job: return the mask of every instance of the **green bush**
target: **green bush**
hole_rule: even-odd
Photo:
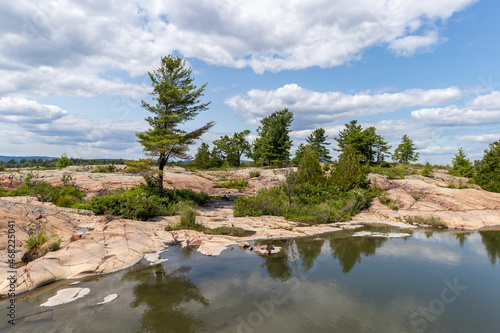
[[[406,222],[413,225],[414,224],[423,224],[438,227],[447,227],[446,225],[440,218],[432,216],[426,218],[418,216],[414,217],[410,216],[404,218]]]
[[[22,186],[10,191],[3,190],[3,194],[9,196],[35,196],[40,202],[50,202],[61,207],[68,207],[82,200],[83,194],[74,184],[68,185],[60,185],[54,186],[44,182],[32,182],[31,174],[27,174]]]
[[[376,165],[378,166],[371,166],[370,169],[370,173],[387,176],[390,179],[404,179],[406,176],[411,174],[411,171],[407,169],[399,167],[381,166]]]
[[[433,170],[432,165],[428,162],[427,162],[424,167],[421,173],[422,176],[426,177],[430,177],[432,176]]]
[[[44,229],[42,229],[37,232],[30,235],[26,242],[26,251],[23,256],[21,260],[26,263],[34,260],[44,255],[48,252],[55,251],[60,248],[61,238],[56,234],[47,235]]]
[[[249,177],[251,178],[258,177],[260,176],[260,172],[258,171],[250,171],[249,173]]]
[[[198,204],[202,204],[208,201],[210,196],[204,193],[197,193],[187,189],[176,190],[164,189],[160,192],[153,184],[148,185],[143,184],[126,190],[117,190],[109,194],[91,199],[87,201],[73,206],[75,208],[90,210],[99,215],[103,214],[120,216],[141,220],[146,220],[151,217],[163,215],[173,215],[175,212],[175,204],[182,201],[189,201]]]
[[[357,156],[352,151],[348,150],[340,155],[339,160],[335,165],[330,176],[330,180],[333,185],[341,191],[347,191],[359,187],[364,188],[368,186],[367,177],[368,173],[364,166],[361,165]]]
[[[106,166],[102,166],[100,165],[98,166],[91,172],[96,173],[112,173],[116,172],[116,166],[112,164],[110,164]]]
[[[490,144],[488,148],[485,152],[483,159],[479,163],[479,165],[475,176],[473,179],[474,183],[482,187],[482,189],[493,192],[500,192],[500,141],[497,141]]]
[[[224,182],[215,184],[213,187],[216,188],[222,188],[237,189],[241,189],[247,187],[248,183],[248,179],[231,179],[228,181]]]

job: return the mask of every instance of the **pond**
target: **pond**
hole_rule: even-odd
[[[218,257],[207,257],[187,248],[170,247],[160,256],[170,260],[160,265],[151,266],[145,260],[125,270],[105,276],[83,278],[77,286],[91,290],[88,295],[71,303],[53,307],[39,307],[51,296],[74,281],[59,281],[18,296],[16,305],[17,325],[11,328],[3,314],[0,330],[20,332],[292,332],[498,332],[500,327],[500,231],[486,231],[462,233],[433,230],[407,230],[413,235],[407,239],[349,238],[353,232],[340,232],[311,237],[286,240],[257,241],[251,245],[271,244],[283,247],[281,254],[262,257],[249,250],[233,247],[226,250]],[[114,293],[119,294],[118,298],[110,303],[97,306],[93,305]],[[391,232],[402,231],[365,226],[364,230]],[[2,299],[0,306],[5,310],[9,299]]]

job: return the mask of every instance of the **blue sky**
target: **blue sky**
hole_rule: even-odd
[[[141,100],[150,98],[151,86],[146,72],[158,69],[161,56],[172,54],[184,57],[193,69],[197,85],[208,83],[203,101],[211,101],[210,108],[184,127],[190,129],[212,120],[217,123],[202,139],[209,143],[223,135],[250,128],[250,141],[254,138],[260,119],[287,106],[295,115],[291,134],[296,148],[316,127],[324,127],[334,147],[334,138],[349,120],[356,119],[364,126],[373,126],[395,148],[405,133],[413,139],[420,152],[420,162],[448,164],[461,146],[471,159],[480,159],[488,144],[500,139],[500,75],[498,60],[500,48],[498,15],[500,4],[492,0],[427,0],[413,1],[383,0],[247,1],[230,0],[138,1],[77,2],[56,0],[39,2],[21,1],[0,4],[0,75],[0,155],[38,155],[59,156],[63,153],[81,158],[138,158],[144,156],[141,147],[136,141],[135,132],[145,130],[147,112],[140,107]]]

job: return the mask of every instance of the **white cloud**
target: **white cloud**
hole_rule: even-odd
[[[432,31],[422,36],[406,36],[395,40],[390,43],[389,48],[394,51],[397,55],[404,56],[410,56],[419,51],[429,50],[429,47],[437,44],[440,40],[438,33],[436,31]]]
[[[387,46],[398,55],[409,55],[437,44],[441,41],[438,29],[453,14],[472,4],[476,0],[462,0],[403,2],[391,0],[380,0],[375,3],[371,0],[335,1],[327,0],[305,1],[265,0],[248,1],[238,0],[212,1],[206,0],[166,1],[152,0],[139,3],[130,0],[120,1],[85,3],[74,1],[58,1],[38,2],[20,0],[0,3],[0,73],[3,79],[0,85],[0,95],[15,93],[19,96],[62,95],[92,96],[98,94],[125,94],[136,97],[144,95],[144,86],[125,83],[121,77],[105,78],[102,74],[122,72],[135,78],[158,66],[160,57],[177,51],[185,57],[194,57],[211,64],[240,68],[249,66],[257,73],[318,66],[323,68],[341,65],[360,58],[365,49],[375,46]]]
[[[500,133],[491,133],[489,134],[484,134],[470,135],[456,136],[455,138],[460,141],[471,142],[491,142],[495,141],[500,140]]]
[[[417,110],[412,112],[412,117],[431,125],[448,125],[452,126],[459,125],[476,125],[500,123],[500,91],[493,91],[490,94],[479,96],[462,106],[456,105],[450,105],[438,108],[428,108]]]
[[[315,126],[329,124],[341,119],[354,119],[374,114],[391,112],[404,108],[427,105],[431,106],[446,102],[456,101],[462,97],[460,89],[453,87],[442,89],[423,90],[419,89],[411,89],[396,93],[360,93],[352,95],[339,92],[318,92],[307,90],[295,84],[288,84],[275,90],[265,91],[255,89],[247,92],[246,96],[237,95],[225,100],[224,103],[233,109],[236,114],[242,116],[248,124],[257,125],[261,119],[277,110],[287,107],[294,112],[296,130],[309,129]]]
[[[3,123],[2,127],[2,151],[12,151],[13,147],[19,144],[27,145],[44,146],[44,151],[54,151],[47,146],[55,145],[61,147],[70,148],[70,151],[65,150],[70,156],[86,158],[108,156],[103,154],[119,152],[118,156],[128,150],[137,151],[135,132],[147,129],[147,122],[138,122],[122,121],[110,123],[106,122],[97,122],[82,116],[77,116],[55,106],[42,104],[35,101],[19,98],[6,97],[0,99],[0,119]]]

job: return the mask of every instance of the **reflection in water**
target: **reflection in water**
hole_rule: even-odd
[[[479,231],[480,236],[481,234],[482,241],[484,245],[490,259],[492,265],[495,265],[498,259],[500,259],[500,231]]]
[[[286,250],[278,254],[265,257],[265,261],[263,265],[266,267],[268,272],[271,277],[279,279],[283,281],[289,280],[292,274],[292,270],[289,265],[288,255]]]
[[[468,237],[469,236],[473,233],[472,232],[468,232],[466,233],[456,233],[455,236],[457,240],[458,240],[461,247],[463,247]]]
[[[323,239],[316,239],[314,240],[305,241],[303,240],[297,240],[295,243],[302,262],[302,266],[307,273],[312,267],[316,258],[318,257],[321,251],[324,241]]]
[[[349,238],[334,238],[330,239],[330,245],[333,257],[339,260],[344,274],[349,273],[356,263],[361,261],[361,255],[368,256],[374,255],[377,248],[381,247],[387,240],[382,238],[358,237],[353,237]]]
[[[141,328],[138,332],[162,332],[166,331],[173,332],[196,332],[205,329],[205,324],[182,307],[189,302],[198,302],[205,306],[209,305],[208,301],[203,297],[198,287],[190,281],[187,276],[191,268],[189,267],[182,267],[168,274],[165,273],[162,265],[157,265],[154,269],[145,269],[137,271],[132,271],[123,276],[123,280],[140,282],[133,289],[134,300],[131,304],[131,307],[135,308],[143,304],[148,307],[141,316]]]

